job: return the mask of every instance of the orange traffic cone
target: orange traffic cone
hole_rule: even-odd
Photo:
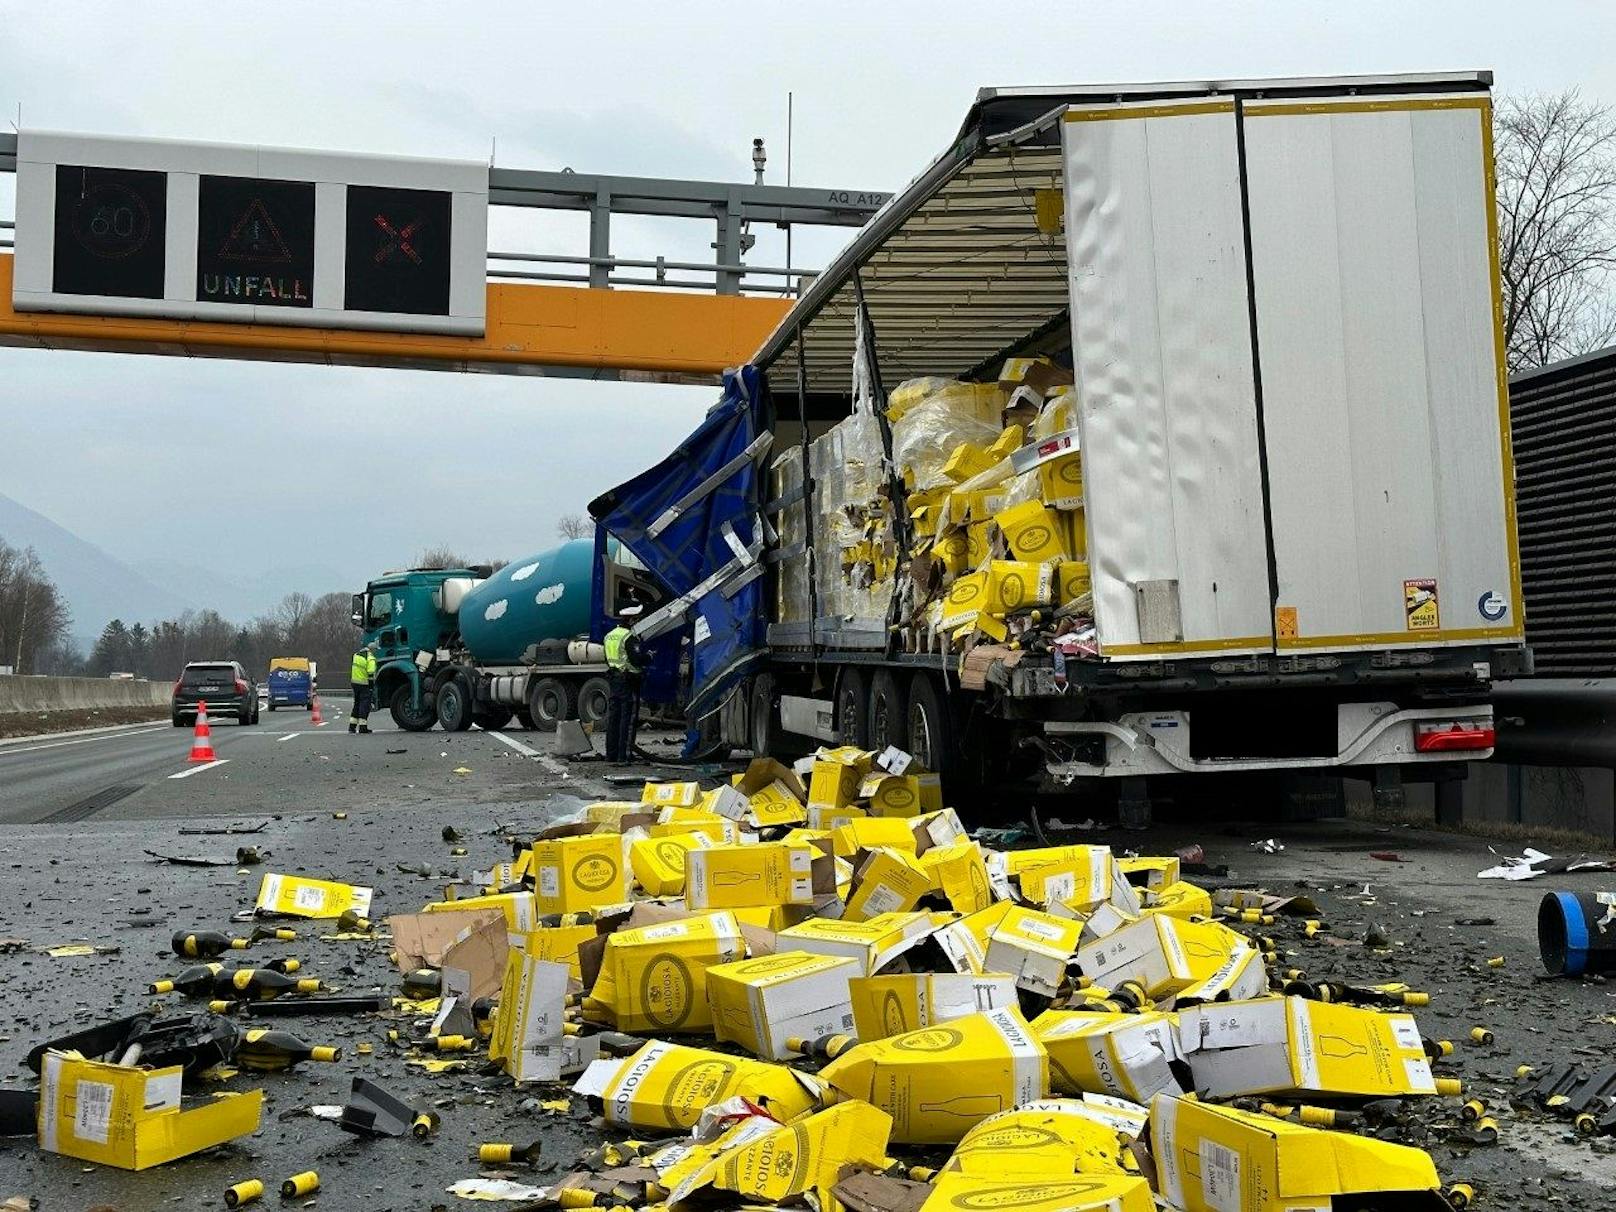
[[[312,701],[312,710],[310,721],[313,725],[319,726],[324,723],[321,712],[320,703],[317,694]]]
[[[195,725],[193,743],[188,760],[193,763],[217,761],[211,740],[211,732],[207,716],[206,702],[199,702]]]

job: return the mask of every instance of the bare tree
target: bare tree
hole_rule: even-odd
[[[1506,349],[1511,370],[1526,369],[1602,347],[1616,339],[1616,306],[1608,292],[1616,262],[1616,113],[1610,106],[1587,102],[1573,89],[1562,93],[1502,98],[1495,111],[1500,256]]]
[[[288,640],[296,636],[314,603],[314,598],[309,594],[295,590],[284,597],[274,610],[274,621],[279,624]]]
[[[424,550],[415,562],[414,567],[422,569],[442,569],[471,567],[470,563],[447,545],[440,545]]]
[[[12,665],[18,673],[33,672],[35,655],[65,641],[71,617],[67,604],[32,548],[18,550],[0,540],[0,664]]]
[[[593,533],[593,525],[581,515],[574,513],[561,515],[557,520],[556,529],[558,536],[565,540],[572,540],[588,537]]]

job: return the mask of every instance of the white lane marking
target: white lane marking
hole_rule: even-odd
[[[481,731],[525,756],[536,760],[553,774],[562,775],[570,773],[564,765],[552,755],[533,748],[498,731],[488,731],[474,725],[475,730]]]
[[[277,739],[277,743],[283,743],[304,734],[299,732],[291,732],[282,736]]]
[[[230,759],[216,759],[204,764],[200,764],[168,776],[169,779],[183,779],[227,763]]]
[[[64,740],[47,743],[13,747],[0,748],[0,759],[15,755],[107,740],[114,740],[169,728],[171,725],[155,725],[128,731],[106,732],[91,736],[86,736],[71,740]]]

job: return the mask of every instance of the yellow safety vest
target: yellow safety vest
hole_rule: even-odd
[[[351,670],[351,683],[356,684],[368,684],[373,680],[377,666],[375,656],[367,651],[361,651],[353,654]]]
[[[613,670],[622,671],[634,671],[636,667],[627,655],[627,641],[632,633],[629,628],[619,625],[606,634],[604,644],[607,665]]]

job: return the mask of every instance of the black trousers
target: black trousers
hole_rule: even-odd
[[[609,678],[610,689],[606,727],[606,758],[611,761],[627,761],[632,758],[639,706],[640,679],[638,675],[621,671],[613,671]]]
[[[368,717],[372,709],[374,701],[373,687],[369,684],[352,683],[353,703],[351,718],[355,721],[368,724]]]

